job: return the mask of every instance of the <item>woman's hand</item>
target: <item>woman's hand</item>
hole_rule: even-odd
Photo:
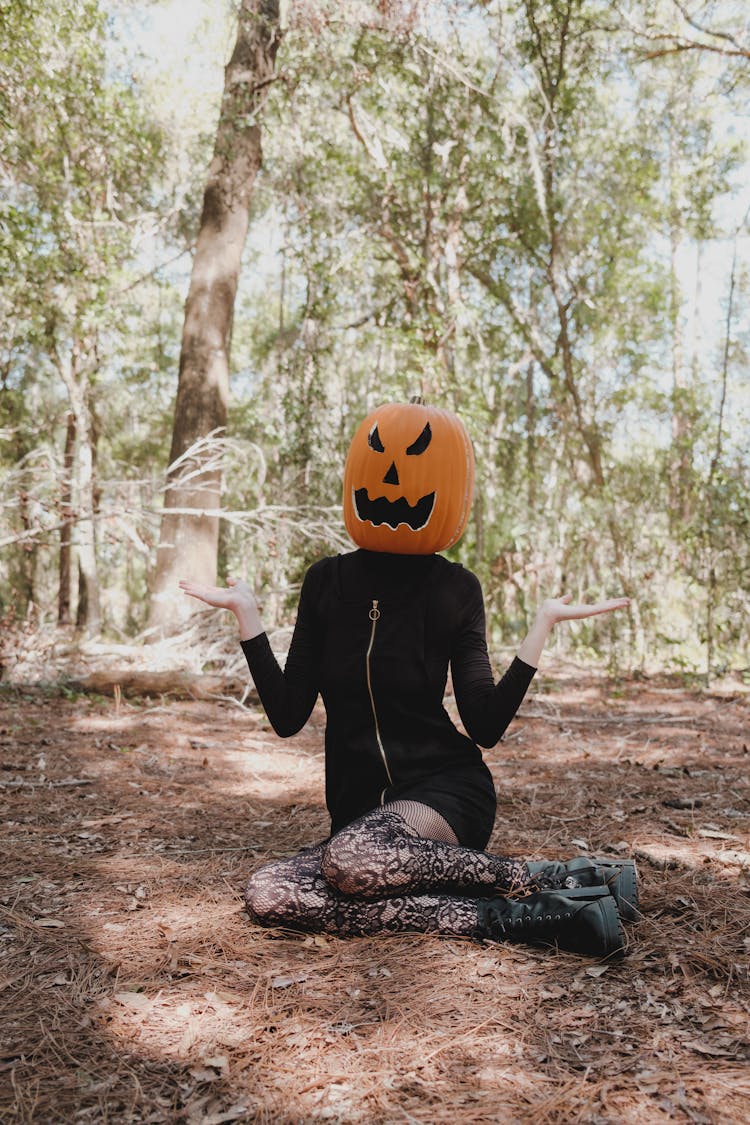
[[[223,587],[204,585],[187,580],[180,580],[179,587],[184,593],[203,602],[212,607],[230,610],[238,620],[241,640],[248,640],[264,631],[260,618],[258,601],[250,586],[244,581],[228,577],[228,587]]]
[[[568,594],[558,599],[545,599],[539,611],[549,622],[551,626],[561,621],[579,619],[607,613],[626,607],[630,604],[630,599],[623,597],[590,604],[571,604],[572,595]]]
[[[519,648],[518,657],[523,661],[533,667],[537,667],[546,641],[553,627],[561,621],[580,619],[611,612],[628,606],[631,601],[627,598],[618,598],[590,604],[571,604],[571,594],[555,599],[545,599],[529,632]]]
[[[257,600],[250,586],[245,582],[231,577],[227,579],[228,587],[208,586],[185,580],[180,580],[179,587],[185,593],[213,607],[227,609],[234,611],[235,607],[246,605],[257,605]]]

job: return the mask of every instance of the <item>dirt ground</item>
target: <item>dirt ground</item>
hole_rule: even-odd
[[[13,688],[0,691],[0,802],[3,808],[0,896],[0,1119],[4,1122],[302,1123],[567,1122],[748,1122],[750,1118],[750,755],[750,691],[737,682],[706,693],[661,680],[619,682],[566,667],[536,683],[505,739],[486,755],[500,795],[492,849],[530,857],[569,856],[588,849],[638,856],[645,920],[629,930],[630,950],[623,960],[603,963],[548,949],[413,936],[345,940],[261,930],[244,915],[240,892],[249,871],[328,834],[322,784],[323,712],[293,741],[276,740],[260,710],[227,700],[114,699]]]

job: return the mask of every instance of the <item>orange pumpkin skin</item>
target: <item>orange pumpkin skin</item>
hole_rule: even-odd
[[[358,427],[351,444],[344,471],[343,502],[345,525],[351,538],[358,546],[371,551],[407,554],[430,554],[446,549],[458,541],[465,529],[471,508],[474,479],[474,453],[468,433],[462,421],[449,411],[415,402],[407,404],[385,404],[369,414]]]

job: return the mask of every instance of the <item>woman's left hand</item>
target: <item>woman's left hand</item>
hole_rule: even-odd
[[[580,619],[612,612],[627,607],[630,603],[630,599],[623,597],[589,604],[581,603],[572,603],[572,595],[568,595],[555,599],[546,599],[541,606],[540,612],[551,626],[561,621],[568,620]]]
[[[580,619],[607,613],[627,607],[631,600],[625,597],[588,604],[572,604],[572,595],[565,595],[559,598],[547,599],[543,602],[529,631],[518,651],[519,658],[532,667],[537,667],[546,641],[553,627],[561,621]]]

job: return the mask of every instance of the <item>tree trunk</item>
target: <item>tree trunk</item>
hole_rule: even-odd
[[[33,539],[28,538],[22,549],[20,573],[21,587],[19,603],[24,605],[24,614],[28,617],[34,610],[36,599],[36,575],[37,553]],[[19,512],[21,524],[24,533],[31,533],[33,522],[30,514],[29,493],[22,489],[19,496]]]
[[[216,582],[221,473],[209,447],[175,467],[175,463],[199,440],[226,426],[229,381],[229,357],[233,311],[255,177],[261,165],[261,132],[257,120],[273,71],[280,38],[279,0],[243,0],[239,11],[237,41],[225,74],[224,91],[213,157],[209,171],[185,311],[170,461],[148,622],[155,637],[171,630],[191,612],[189,602],[178,593],[176,580],[183,575],[205,583]],[[187,470],[191,473],[190,481],[183,480]]]
[[[673,224],[670,233],[670,284],[669,301],[672,338],[671,345],[672,373],[672,404],[671,435],[672,439],[670,473],[672,513],[683,522],[688,516],[688,496],[690,465],[690,423],[687,407],[688,389],[683,358],[683,335],[681,319],[681,294],[678,276],[677,260],[681,242],[681,232]]]
[[[684,235],[683,203],[678,162],[678,142],[673,101],[676,94],[673,90],[667,115],[668,135],[668,215],[670,254],[669,315],[671,333],[672,397],[670,468],[671,515],[682,523],[687,520],[689,512],[689,479],[692,457],[690,445],[690,421],[688,411],[688,385],[684,368],[682,312],[682,294],[679,280],[678,259]]]
[[[70,410],[67,419],[67,423],[61,486],[60,511],[62,525],[60,532],[58,608],[58,625],[68,625],[72,622],[71,609],[71,590],[72,526],[73,513],[72,496],[72,478],[75,452],[76,432],[75,414]]]
[[[534,359],[528,361],[526,376],[526,430],[525,434],[526,456],[527,486],[527,503],[530,513],[535,514],[537,509],[537,463],[536,404],[534,377]]]
[[[96,547],[96,530],[95,433],[89,405],[85,402],[80,412],[76,411],[76,425],[78,436],[74,486],[77,514],[76,532],[78,567],[78,603],[76,621],[77,627],[90,634],[98,633],[100,626],[100,599]]]
[[[72,457],[72,488],[74,516],[71,531],[78,561],[78,575],[79,596],[76,625],[90,634],[98,633],[100,625],[100,598],[96,552],[95,519],[97,504],[95,473],[95,460],[96,427],[90,401],[89,379],[96,366],[96,342],[94,337],[80,338],[73,339],[69,364],[63,363],[56,347],[54,352],[59,371],[67,390],[73,417],[74,445]]]

